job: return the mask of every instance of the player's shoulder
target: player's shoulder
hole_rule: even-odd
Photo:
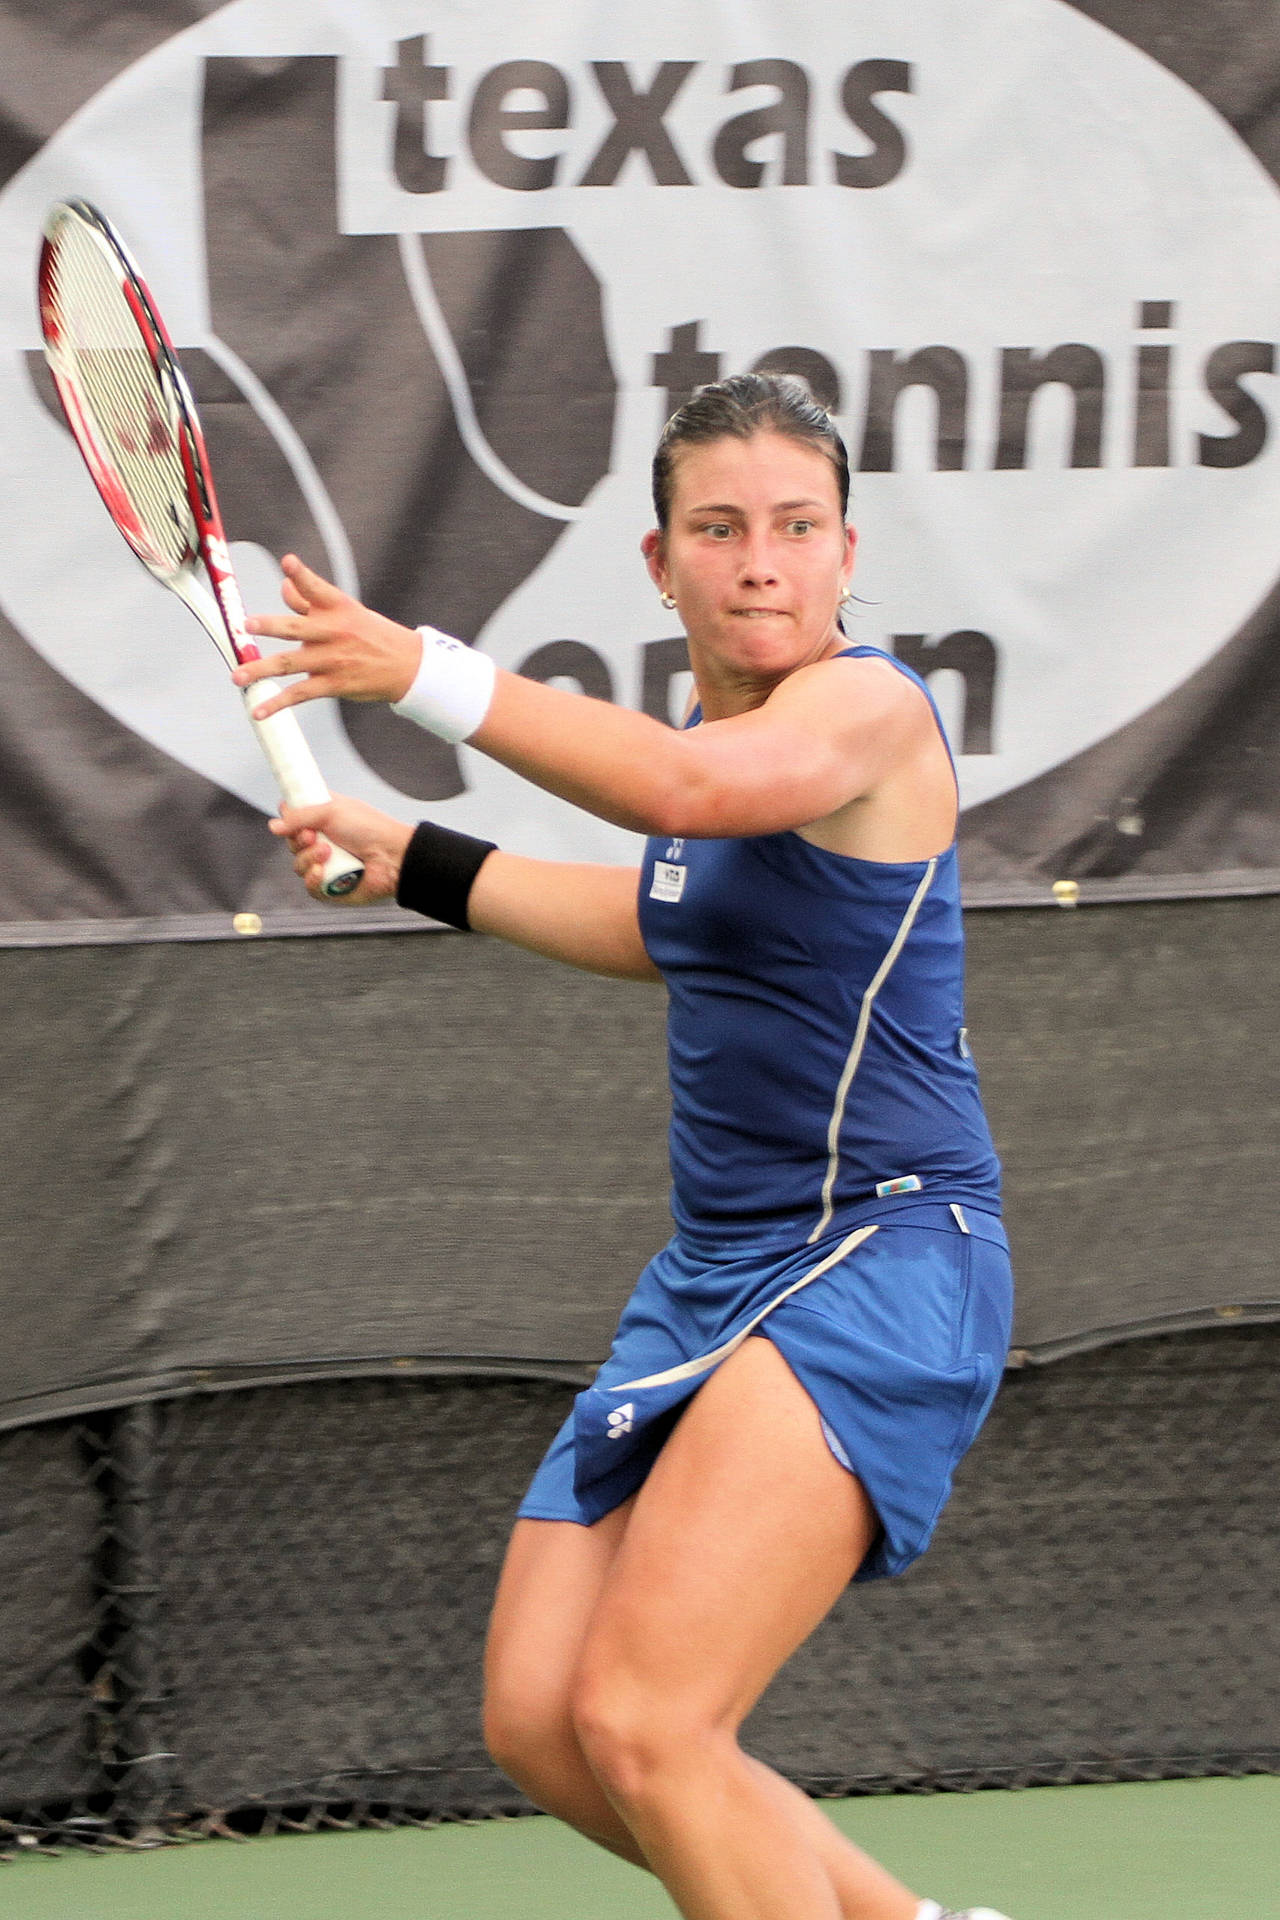
[[[833,718],[841,716],[897,720],[906,725],[931,721],[930,699],[921,679],[891,654],[879,648],[851,644],[802,669],[796,675],[795,693],[810,703],[829,712]]]
[[[838,673],[853,674],[864,680],[874,678],[887,687],[902,691],[911,689],[917,692],[923,691],[923,684],[918,675],[894,654],[883,648],[864,643],[848,642],[819,664],[833,667]]]

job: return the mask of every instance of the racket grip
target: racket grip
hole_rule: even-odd
[[[266,679],[244,689],[244,699],[251,723],[271,767],[283,800],[290,805],[319,805],[332,797],[294,713],[286,709],[259,721],[252,710],[281,690],[276,682]],[[321,873],[321,892],[328,897],[340,897],[352,891],[364,875],[363,863],[335,845]]]

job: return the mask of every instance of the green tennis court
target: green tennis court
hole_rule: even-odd
[[[659,1920],[673,1911],[657,1884],[585,1843],[556,1821],[532,1818],[433,1828],[203,1842],[153,1851],[20,1859],[0,1873],[0,1902],[8,1920],[346,1920],[622,1920]],[[996,1903],[1016,1920],[1280,1920],[1280,1778],[1271,1776],[951,1795],[862,1798],[829,1803],[837,1823],[911,1884],[945,1901]]]

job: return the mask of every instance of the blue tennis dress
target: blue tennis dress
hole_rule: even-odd
[[[926,862],[880,863],[834,854],[790,832],[750,838],[648,841],[639,883],[642,939],[668,986],[673,1238],[645,1269],[624,1312],[609,1356],[553,1443],[520,1508],[522,1517],[594,1522],[638,1489],[686,1401],[721,1361],[755,1332],[771,1339],[815,1402],[832,1453],[860,1478],[880,1517],[880,1533],[856,1578],[899,1573],[926,1548],[960,1460],[994,1399],[1008,1348],[1012,1302],[1008,1247],[999,1215],[999,1172],[965,1032],[963,1004],[963,938],[955,846]],[[914,673],[877,649],[855,646],[842,656],[886,659],[929,695]]]

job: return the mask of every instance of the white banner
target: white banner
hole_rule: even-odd
[[[930,677],[953,740],[966,809],[1005,800],[1161,712],[1247,629],[1280,578],[1280,453],[1275,432],[1280,190],[1224,117],[1164,64],[1062,0],[921,0],[645,8],[427,0],[240,0],[152,48],[90,96],[0,191],[1,608],[26,645],[123,729],[254,809],[271,809],[273,792],[217,659],[182,609],[155,589],[109,525],[41,383],[32,278],[41,220],[54,198],[83,193],[118,223],[150,278],[204,408],[246,599],[272,606],[277,556],[289,545],[387,613],[450,627],[508,666],[669,715],[684,694],[679,644],[640,561],[652,447],[665,415],[700,381],[760,365],[800,369],[835,410],[851,450],[860,553],[853,638],[893,649]],[[424,813],[530,854],[626,859],[633,840],[536,792],[464,748],[457,761],[388,716],[323,710],[307,722],[330,783],[414,819]],[[1116,832],[1142,843],[1141,752],[1105,800]],[[1045,839],[1004,834],[1011,868],[1045,864]],[[1255,863],[1225,847],[1219,869]]]

